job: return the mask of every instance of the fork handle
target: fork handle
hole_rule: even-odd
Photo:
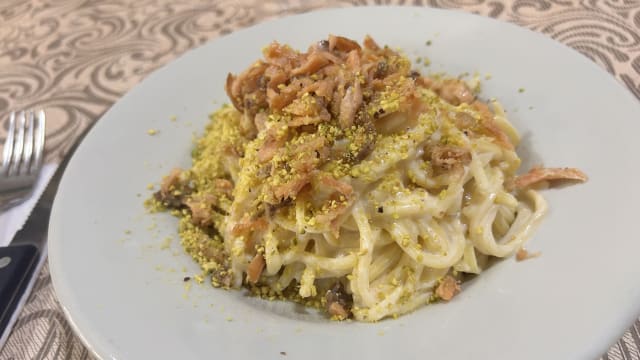
[[[38,249],[33,245],[17,245],[0,248],[0,336],[6,331],[11,322],[12,316],[21,300],[27,288],[33,272],[36,266],[38,257]]]

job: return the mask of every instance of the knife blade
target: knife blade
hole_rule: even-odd
[[[32,283],[32,279],[36,274],[36,270],[41,263],[41,255],[46,254],[46,248],[49,220],[53,203],[65,168],[78,145],[92,126],[90,124],[74,141],[73,145],[59,165],[22,228],[17,232],[9,245],[5,247],[0,247],[0,349],[15,319],[14,312],[21,302],[28,296],[27,291]]]

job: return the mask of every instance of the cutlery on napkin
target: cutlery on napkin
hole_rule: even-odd
[[[80,126],[83,130],[72,135],[66,140],[72,146],[64,147],[62,151],[54,156],[44,164],[38,177],[31,196],[22,203],[0,214],[0,247],[5,247],[9,245],[17,234],[27,222],[33,211],[37,204],[40,209],[39,200],[48,189],[55,191],[62,174],[58,173],[63,170],[80,142],[92,127],[90,123],[90,126]],[[46,258],[47,252],[46,239],[45,244],[40,246],[31,275],[15,307],[7,324],[0,334],[0,351],[4,345],[21,311],[29,296]],[[41,220],[44,214],[48,222],[48,209],[36,220]],[[51,195],[47,194],[48,200],[52,203],[55,192]],[[55,176],[54,183],[49,184]],[[52,205],[47,203],[48,208]],[[60,171],[56,172],[60,166]]]
[[[38,200],[41,196],[58,167],[59,162],[51,162],[44,165],[41,171],[31,196],[22,203],[16,206],[11,208],[0,214],[0,248],[9,245],[16,234],[22,227],[28,218]],[[0,336],[0,349],[2,348],[11,331],[13,325],[17,319],[20,312],[30,294],[38,274],[42,267],[46,258],[46,245],[39,252],[35,267],[22,295],[9,318],[8,322]]]

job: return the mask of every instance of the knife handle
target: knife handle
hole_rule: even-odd
[[[26,289],[38,259],[38,249],[32,245],[18,245],[0,248],[0,335],[4,333],[17,306]]]

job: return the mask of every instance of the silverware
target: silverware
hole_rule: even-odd
[[[44,111],[40,110],[35,115],[33,111],[21,111],[17,115],[14,111],[10,113],[8,134],[3,146],[2,164],[0,168],[0,212],[20,203],[30,196],[42,165],[45,139],[45,127],[46,119]]]
[[[13,314],[27,298],[42,260],[46,250],[49,220],[54,199],[63,173],[75,149],[91,127],[89,125],[86,130],[78,136],[73,147],[69,151],[66,157],[59,165],[56,171],[28,218],[21,230],[17,232],[9,246],[0,247],[0,339],[6,337],[2,335],[10,330],[17,317]]]

